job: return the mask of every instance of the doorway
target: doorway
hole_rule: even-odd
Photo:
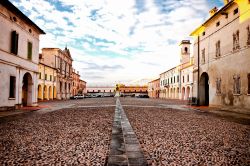
[[[31,106],[32,104],[32,89],[33,87],[32,78],[31,74],[27,72],[27,74],[26,72],[23,78],[22,94],[22,105],[25,106]]]
[[[199,100],[199,104],[203,106],[208,106],[209,104],[209,77],[207,73],[205,72],[203,73],[202,74],[200,78],[200,87]]]

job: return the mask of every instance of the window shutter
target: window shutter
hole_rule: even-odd
[[[15,47],[16,44],[16,40],[15,42],[16,38],[16,31],[12,31],[11,34],[11,53],[15,53],[15,51],[16,45]]]
[[[31,60],[32,58],[32,43],[30,42],[28,42],[28,59]]]

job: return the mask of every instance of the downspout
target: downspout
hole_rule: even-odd
[[[199,105],[199,101],[200,97],[199,93],[200,79],[199,80],[200,72],[200,37],[198,34],[198,43],[197,41],[198,47],[198,70],[197,85],[197,105]]]

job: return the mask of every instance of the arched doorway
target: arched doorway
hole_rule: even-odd
[[[33,85],[32,78],[31,74],[27,72],[27,74],[26,72],[23,78],[22,94],[22,102],[23,106],[31,106],[32,104],[32,91]]]
[[[186,98],[188,99],[190,96],[190,87],[189,86],[187,87]]]
[[[52,88],[53,87],[49,86],[49,99],[53,99],[53,95]]]
[[[183,87],[182,90],[182,100],[185,100],[185,87]]]
[[[44,99],[48,100],[48,89],[46,85],[44,85]]]
[[[55,86],[53,87],[54,99],[56,99],[57,98],[56,93],[56,87]]]
[[[38,88],[38,100],[42,100],[43,99],[42,92],[42,87],[39,83]]]
[[[179,87],[178,87],[176,92],[177,94],[177,99],[179,99]]]
[[[199,93],[199,104],[201,105],[208,106],[209,104],[209,83],[208,85],[209,78],[208,74],[204,72],[204,74],[203,72],[200,78],[200,84],[199,88],[200,86],[199,90],[200,88]]]

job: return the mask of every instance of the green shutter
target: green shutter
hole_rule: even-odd
[[[30,42],[28,42],[28,59],[31,60],[32,60],[32,43]]]

